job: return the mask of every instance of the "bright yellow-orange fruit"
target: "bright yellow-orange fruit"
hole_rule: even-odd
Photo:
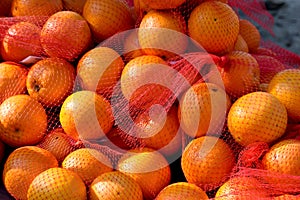
[[[30,69],[26,80],[26,84],[29,95],[41,103],[46,106],[58,106],[62,104],[66,97],[70,95],[73,90],[74,86],[75,76],[75,70],[73,65],[63,59],[57,58],[48,58],[41,60],[34,64]]]
[[[55,167],[44,171],[37,176],[31,183],[27,193],[27,200],[38,200],[59,199],[67,199],[86,200],[87,196],[86,187],[81,178],[75,173],[69,170],[57,167]]]
[[[60,11],[50,16],[43,26],[41,33],[41,44],[45,52],[51,57],[57,57],[66,59],[68,61],[73,61],[86,51],[90,46],[92,41],[92,37],[90,29],[88,24],[86,20],[79,14],[75,12],[71,11]]]
[[[300,103],[300,70],[298,69],[288,69],[280,72],[276,74],[270,82],[267,91],[272,94],[277,98],[279,99],[282,104],[286,107],[288,113],[288,117],[293,120],[299,123],[300,119],[300,107],[298,103],[299,101]]]
[[[27,192],[30,185],[33,180],[37,175],[46,170],[53,167],[58,167],[58,163],[55,157],[48,151],[38,147],[34,146],[25,146],[16,149],[10,154],[5,162],[4,166],[3,175],[3,182],[6,189],[14,198],[19,199],[26,199]]]
[[[47,126],[47,116],[45,110],[41,104],[30,96],[25,94],[21,94],[10,97],[3,102],[0,106],[0,139],[5,143],[11,146],[16,147],[27,145],[31,145],[36,144],[41,141],[44,136],[46,132]]]
[[[299,195],[295,196],[297,195],[284,194],[284,195],[277,196],[272,199],[275,200],[299,200],[300,198],[300,196]]]
[[[234,45],[239,33],[239,18],[235,12],[228,4],[217,1],[208,1],[200,4],[193,10],[189,19],[188,20],[188,29],[190,37],[201,45],[204,49],[210,53],[221,54],[227,52],[231,49],[233,49]]]
[[[88,22],[91,28],[95,42],[100,42],[108,38],[117,33],[133,28],[134,22],[130,10],[128,6],[124,1],[116,0],[86,0],[83,11],[83,16]]]
[[[256,26],[249,21],[245,19],[240,19],[239,24],[239,33],[243,38],[246,42],[248,46],[249,50],[251,53],[256,51],[259,47],[261,38],[259,30],[256,27]]]
[[[203,189],[203,190],[208,191],[216,188],[225,182],[229,176],[234,166],[235,162],[234,155],[228,144],[226,144],[223,140],[216,137],[208,136],[204,136],[192,140],[185,148],[182,155],[181,162],[181,167],[183,171],[185,177],[189,183],[195,184]]]
[[[158,200],[171,200],[178,199],[197,200],[207,200],[209,199],[206,193],[199,187],[191,183],[183,182],[178,182],[169,185],[162,190],[160,192],[155,199]]]
[[[249,51],[249,50],[248,46],[246,42],[240,34],[239,34],[235,43],[234,49],[232,50],[237,51],[243,51],[248,53]]]
[[[231,101],[226,93],[222,88],[215,84],[211,83],[196,83],[185,92],[182,97],[180,101],[180,106],[178,110],[178,115],[180,122],[181,126],[185,133],[192,137],[198,137],[203,136],[207,134],[219,134],[222,132],[226,118],[227,113],[231,105]]]
[[[231,134],[238,143],[245,146],[255,142],[263,142],[270,143],[281,137],[284,133],[286,129],[287,125],[287,113],[286,109],[282,103],[274,96],[266,92],[254,92],[245,95],[236,100],[233,104],[229,111],[228,116],[228,127]]]
[[[168,1],[152,0],[138,0],[141,2],[139,3],[146,6],[144,7],[148,7],[154,9],[168,9],[175,8],[179,6],[186,1],[184,0],[172,0]]]
[[[60,112],[59,117],[62,127],[66,133],[75,139],[86,139],[84,140],[93,139],[98,139],[102,137],[111,130],[114,120],[111,107],[109,102],[105,98],[100,95],[96,94],[95,92],[83,90],[74,93],[67,97],[62,106]]]
[[[143,200],[143,196],[141,188],[137,182],[129,176],[126,175],[118,171],[115,171],[111,172],[107,172],[99,176],[95,179],[94,180],[89,188],[89,196],[90,200],[122,200],[126,199],[135,200]]]

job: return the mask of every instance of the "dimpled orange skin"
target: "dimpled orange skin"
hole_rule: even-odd
[[[240,34],[246,42],[248,46],[249,50],[250,53],[256,52],[260,45],[260,42],[261,38],[259,30],[256,27],[256,26],[249,21],[245,19],[240,19],[239,26],[240,26],[239,31]]]
[[[179,6],[186,1],[184,0],[172,0],[168,1],[154,0],[138,0],[141,2],[139,3],[146,6],[144,7],[148,7],[154,9],[168,9],[175,8]]]
[[[32,182],[28,190],[27,197],[28,200],[38,200],[59,199],[87,200],[87,194],[86,187],[81,178],[75,173],[69,170],[63,168],[55,167],[44,171],[37,176]]]
[[[280,102],[284,104],[287,109],[288,115],[289,118],[299,123],[300,119],[300,108],[299,104],[300,100],[300,70],[298,69],[288,69],[280,72],[276,74],[270,82],[267,91],[272,94],[277,98],[281,101]]]
[[[29,187],[32,181],[37,175],[46,170],[53,167],[58,167],[58,163],[55,157],[48,151],[38,147],[34,146],[25,146],[16,149],[11,153],[5,162],[3,172],[3,181],[4,185],[7,190],[14,198],[19,199],[26,199],[26,195]]]
[[[117,0],[86,0],[83,10],[83,16],[88,22],[93,34],[93,38],[96,42],[100,42],[108,38],[117,33],[133,28],[134,22],[129,8],[123,1]]]
[[[235,141],[244,146],[248,145],[255,142],[263,142],[270,143],[281,137],[284,133],[286,129],[287,125],[287,113],[286,109],[282,103],[274,96],[266,92],[254,92],[245,95],[236,100],[229,111],[227,120],[228,128]]]
[[[181,162],[181,167],[183,171],[185,177],[189,183],[195,184],[203,189],[203,190],[208,191],[216,188],[226,181],[230,174],[234,166],[235,162],[234,154],[228,145],[222,140],[216,137],[208,136],[203,136],[192,140],[185,148],[182,155]]]
[[[223,54],[227,52],[231,49],[233,49],[234,45],[239,33],[239,20],[237,15],[232,8],[228,5],[224,3],[217,1],[208,1],[202,3],[195,8],[192,12],[190,17],[188,20],[188,29],[190,37],[201,45],[204,49],[210,53],[219,54]]]
[[[249,50],[248,46],[246,42],[240,34],[239,34],[237,39],[235,43],[234,49],[232,50],[237,51],[243,51],[248,53],[249,51]]]

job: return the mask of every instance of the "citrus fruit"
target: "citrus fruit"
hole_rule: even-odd
[[[183,95],[180,100],[180,105],[178,110],[178,114],[181,126],[185,133],[192,137],[198,137],[203,136],[207,134],[219,134],[223,131],[226,116],[229,109],[231,105],[231,101],[226,93],[222,88],[217,85],[213,83],[196,83],[186,91]]]
[[[49,107],[58,106],[62,104],[66,97],[70,95],[73,90],[75,78],[75,70],[72,64],[63,59],[57,58],[47,58],[42,60],[41,60],[34,64],[30,69],[26,80],[26,84],[29,95],[33,98],[37,100],[42,104]]]
[[[185,35],[186,31],[186,26],[184,21],[182,17],[178,14],[169,11],[165,11],[151,10],[143,17],[138,30],[138,37],[139,43],[142,49],[145,54],[152,55],[156,55],[162,57],[170,57],[175,54],[179,54],[183,53],[186,49],[188,41],[187,38],[189,38]]]
[[[134,58],[144,55],[145,53],[143,52],[139,43],[138,36],[138,29],[134,29],[130,31],[129,30],[124,41],[123,52],[124,55],[126,60],[129,61]]]
[[[76,92],[67,97],[62,106],[60,112],[59,117],[62,127],[66,133],[72,137],[77,140],[79,138],[87,140],[90,139],[98,139],[104,136],[113,126],[114,120],[111,107],[109,102],[103,97],[91,91],[84,91],[86,90]]]
[[[91,31],[87,22],[81,15],[75,12],[71,11],[60,11],[50,16],[43,26],[41,32],[41,44],[45,52],[51,57],[57,57],[66,59],[68,61],[73,61],[86,51],[90,47],[92,39]]]
[[[262,198],[266,198],[268,193],[266,191],[262,186],[263,184],[255,178],[253,177],[242,176],[239,176],[231,178],[227,181],[218,189],[216,194],[215,197],[216,200],[237,200],[250,199],[253,197],[258,198],[256,199]]]
[[[37,175],[46,170],[53,167],[57,167],[58,163],[55,157],[48,151],[38,147],[32,146],[23,146],[25,147],[20,147],[16,149],[10,154],[5,162],[3,172],[3,182],[6,189],[14,198],[19,199],[27,199],[26,196],[30,184]]]
[[[124,67],[124,63],[120,55],[114,50],[110,48],[106,47],[96,47],[83,55],[79,61],[77,67],[77,76],[80,81],[81,87],[87,90],[94,91],[105,96],[107,95],[111,95],[115,86],[119,80]]]
[[[105,144],[113,149],[117,148],[117,149],[121,148],[122,149],[127,150],[131,149],[131,145],[130,141],[134,137],[128,134],[117,126],[115,126],[105,135],[107,139],[104,143]]]
[[[298,194],[298,196],[294,195],[286,194],[282,194],[284,195],[277,196],[272,199],[275,200],[299,200],[300,198]]]
[[[119,200],[129,199],[134,200],[143,200],[143,196],[142,191],[140,187],[136,181],[129,176],[126,175],[118,171],[114,171],[112,172],[107,172],[97,177],[92,183],[89,188],[90,194],[89,192],[89,196],[90,200],[96,200],[100,199],[105,200],[112,200],[110,199]]]
[[[86,0],[62,0],[64,8],[67,10],[73,11],[78,13],[81,14],[82,14],[83,10]]]
[[[45,134],[47,127],[47,116],[45,110],[41,104],[31,97],[25,94],[21,94],[10,97],[3,102],[0,106],[0,139],[5,143],[11,146],[15,147],[27,145],[32,145],[37,143],[41,141]]]
[[[18,16],[49,16],[63,9],[63,5],[61,0],[50,0],[52,1],[44,0],[14,0],[12,1],[11,10],[13,17]]]
[[[188,20],[188,27],[189,35],[205,49],[208,53],[222,54],[233,48],[239,33],[239,18],[235,12],[228,4],[217,1],[208,1],[200,4],[193,10],[189,19]]]
[[[234,155],[228,144],[226,144],[223,140],[216,137],[210,136],[203,136],[192,140],[185,148],[182,155],[181,162],[181,167],[183,171],[185,177],[188,182],[195,184],[201,188],[206,191],[211,190],[216,188],[226,181],[230,174],[235,164],[235,160]]]
[[[228,62],[223,66],[219,68],[224,85],[226,92],[233,98],[237,98],[248,93],[253,92],[258,90],[260,82],[260,71],[259,66],[255,58],[250,54],[246,52],[240,51],[233,51],[226,55]]]
[[[108,38],[117,33],[133,28],[134,22],[130,10],[128,6],[124,1],[116,0],[100,0],[102,1],[94,0],[86,0],[83,10],[83,16],[88,22],[92,31],[94,40],[97,42],[100,42]]]
[[[185,0],[172,0],[168,1],[152,0],[139,0],[142,4],[149,8],[157,10],[158,9],[168,9],[175,8],[179,6],[183,3],[184,3]]]
[[[248,53],[249,51],[249,50],[248,46],[246,42],[240,34],[239,34],[235,43],[235,45],[233,49],[233,51],[243,51]]]
[[[40,200],[57,199],[68,200],[66,199],[82,200],[86,200],[87,198],[86,186],[81,179],[77,174],[69,170],[57,167],[53,167],[41,173],[37,176],[35,178],[30,185],[27,194],[27,200]]]
[[[85,183],[86,185],[90,185],[93,180],[98,176],[106,172],[109,172],[113,170],[111,162],[107,156],[103,154],[99,151],[95,149],[85,148],[81,148],[72,152],[68,155],[66,157],[63,161],[62,163],[62,167],[64,168],[72,171],[79,175]]]
[[[180,199],[195,200],[199,200],[199,199],[203,200],[207,200],[209,199],[206,193],[199,187],[193,184],[185,182],[176,182],[178,183],[173,183],[169,185],[162,190],[160,192],[155,199],[156,200],[167,200]]]
[[[3,17],[7,17],[11,15],[11,5],[13,0],[2,0],[0,4],[0,16]]]
[[[229,111],[228,116],[228,128],[235,141],[244,146],[248,145],[255,142],[263,142],[270,143],[281,137],[284,133],[286,129],[287,125],[287,113],[286,109],[282,103],[274,96],[266,92],[254,92],[245,95],[236,100],[233,104]]]
[[[7,98],[18,94],[22,94],[26,92],[26,79],[28,71],[25,66],[12,62],[3,62],[1,63],[0,64],[0,104]]]
[[[240,19],[239,22],[239,33],[243,38],[246,42],[248,46],[249,50],[249,52],[254,52],[259,48],[260,44],[261,37],[259,31],[254,24],[249,21],[245,19]]]
[[[300,85],[299,87],[300,79],[300,70],[298,69],[286,69],[276,74],[270,82],[267,91],[272,94],[277,98],[279,99],[282,104],[286,107],[288,114],[289,118],[296,121],[300,121],[300,108],[297,102],[299,102],[300,98]]]
[[[42,54],[42,49],[40,41],[40,36],[41,28],[32,23],[28,22],[20,22],[10,26],[10,27],[7,31],[3,39],[1,46],[1,55],[3,59],[8,61],[19,62],[28,57],[29,56],[38,56]]]
[[[170,183],[171,178],[171,174],[170,167],[167,161],[162,154],[156,151],[149,149],[142,149],[140,150],[131,150],[127,152],[122,156],[118,162],[117,166],[117,170],[129,176],[135,180],[140,186],[142,190],[144,199],[148,200],[152,199],[165,187]]]

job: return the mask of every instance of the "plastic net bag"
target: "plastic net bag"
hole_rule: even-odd
[[[173,0],[169,1],[147,0],[124,1],[120,0],[72,0],[38,1],[5,0],[0,2],[0,155],[2,159],[2,180],[1,199],[185,199],[300,199],[300,144],[299,140],[300,58],[297,54],[281,47],[276,43],[264,40],[257,26],[273,34],[274,19],[267,10],[263,1],[211,0]]]

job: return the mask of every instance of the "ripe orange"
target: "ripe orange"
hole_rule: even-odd
[[[155,199],[156,200],[172,200],[177,199],[196,200],[207,200],[209,199],[206,193],[199,187],[193,184],[185,182],[178,182],[169,185],[162,190],[160,192]]]
[[[219,68],[226,91],[231,97],[236,98],[240,97],[248,93],[253,92],[258,90],[260,82],[260,71],[259,66],[255,58],[251,54],[241,51],[234,51],[226,55],[229,61],[224,66]]]
[[[266,198],[268,194],[264,188],[263,187],[263,183],[259,181],[256,178],[252,177],[242,176],[239,176],[231,178],[226,182],[218,189],[216,194],[215,197],[216,200],[244,200],[253,198],[253,197],[258,199],[261,198]]]
[[[139,116],[135,121],[135,125],[139,128],[138,136],[143,144],[147,147],[157,150],[161,153],[166,156],[172,156],[180,150],[182,141],[182,135],[179,129],[179,123],[177,113],[177,107],[173,106],[171,108],[165,116],[158,111],[150,113],[144,113]]]
[[[239,18],[235,12],[228,4],[217,1],[208,1],[200,4],[193,10],[189,19],[188,20],[188,29],[190,37],[201,45],[204,49],[210,53],[221,54],[233,49],[234,45],[239,33]]]
[[[11,5],[13,0],[2,0],[0,3],[0,17],[6,17],[11,16]]]
[[[245,95],[236,100],[233,104],[229,111],[228,116],[228,128],[235,141],[244,146],[248,145],[255,142],[263,142],[270,143],[281,137],[284,133],[287,126],[287,113],[286,109],[282,103],[274,96],[266,92],[254,92]]]
[[[184,19],[178,13],[174,13],[169,11],[165,11],[151,10],[143,17],[138,30],[138,37],[139,43],[143,51],[144,52],[149,55],[156,55],[162,57],[170,57],[176,54],[181,54],[186,50],[188,42],[187,36],[185,35],[186,31],[186,27]]]
[[[159,152],[148,149],[142,149],[140,150],[132,150],[125,153],[120,159],[117,166],[117,170],[129,176],[135,180],[140,186],[142,190],[144,199],[147,200],[154,199],[160,191],[170,183],[171,178],[171,174],[170,167],[167,161]]]
[[[110,161],[108,157],[99,151],[95,149],[85,148],[81,148],[72,152],[63,160],[62,165],[63,168],[70,170],[74,172],[80,176],[86,185],[90,185],[95,178],[102,174],[106,172],[109,172],[113,170],[111,161]]]
[[[106,47],[96,47],[83,55],[79,61],[77,67],[77,76],[83,89],[97,92],[99,94],[111,96],[112,93],[115,86],[119,80],[124,67],[124,63],[120,55],[114,50],[110,48]]]
[[[0,104],[7,98],[18,94],[22,94],[26,92],[26,79],[28,71],[25,66],[12,62],[3,62],[1,63],[0,64]]]
[[[243,38],[246,42],[248,46],[249,50],[251,53],[256,51],[259,47],[261,38],[259,30],[256,27],[256,26],[249,21],[245,19],[240,19],[239,22],[239,33]]]
[[[178,110],[178,114],[181,126],[185,133],[192,137],[198,137],[203,136],[207,134],[220,134],[223,130],[226,117],[228,111],[231,105],[231,101],[225,91],[220,87],[215,84],[211,83],[196,83],[190,88],[185,92],[180,100],[180,106]]]
[[[28,22],[20,22],[11,26],[7,31],[3,39],[1,46],[1,55],[3,59],[8,61],[19,62],[29,56],[40,56],[42,53],[42,49],[40,41],[40,36],[41,28],[32,23]]]
[[[116,0],[100,0],[102,1],[94,0],[86,0],[86,2],[83,11],[83,16],[88,22],[92,31],[94,40],[97,42],[100,42],[108,38],[117,33],[133,28],[134,22],[130,10],[128,6],[124,1]]]
[[[45,52],[51,57],[57,57],[66,59],[68,61],[73,61],[86,51],[90,47],[92,39],[91,31],[87,22],[81,15],[75,12],[71,11],[60,11],[50,16],[43,26],[41,33],[41,44]]]
[[[249,50],[248,46],[246,42],[240,34],[239,34],[235,43],[235,45],[233,49],[233,51],[243,51],[248,53],[249,51]]]
[[[216,188],[226,181],[232,170],[235,163],[234,155],[228,144],[227,144],[222,140],[216,137],[208,136],[204,136],[192,140],[185,148],[182,155],[181,162],[181,167],[183,171],[185,177],[189,183],[195,184],[201,188],[206,191]]]
[[[277,196],[272,199],[275,200],[299,200],[300,199],[299,195],[297,196],[295,195],[285,194],[283,195]]]
[[[272,94],[277,98],[279,99],[282,104],[286,107],[288,113],[288,117],[293,120],[298,122],[299,120],[300,122],[300,108],[298,104],[300,100],[300,70],[298,69],[286,69],[276,74],[270,82],[267,91]]]
[[[44,171],[37,176],[32,182],[28,190],[27,197],[28,200],[35,200],[40,199],[38,200],[59,199],[66,199],[87,200],[87,195],[86,188],[83,182],[79,176],[75,173],[69,170],[57,167],[55,167]]]
[[[5,143],[11,146],[15,147],[27,145],[32,145],[37,143],[41,141],[45,134],[47,127],[47,116],[45,110],[41,104],[31,97],[25,94],[23,95],[17,95],[10,97],[3,102],[0,106],[0,139]]]
[[[179,6],[186,1],[184,0],[172,0],[168,1],[152,0],[139,0],[141,3],[142,4],[152,9],[168,9],[175,8]]]
[[[77,13],[82,14],[83,10],[86,0],[62,0],[63,5],[66,10],[77,12]]]
[[[124,55],[126,60],[129,61],[134,58],[144,55],[145,53],[143,52],[139,43],[138,36],[138,29],[134,29],[130,31],[129,30],[124,41],[123,52],[124,52],[123,55]]]
[[[136,181],[130,177],[118,171],[113,171],[115,172],[108,172],[103,174],[99,176],[94,180],[89,188],[89,199],[92,200],[96,200],[100,199],[105,200],[122,200],[126,199],[135,200],[143,200],[143,196],[142,191],[140,187]]]
[[[79,91],[74,93],[67,97],[62,106],[59,117],[62,127],[66,133],[72,137],[77,140],[79,138],[87,140],[92,139],[98,139],[104,136],[113,126],[114,120],[111,107],[109,102],[103,97],[91,91]]]
[[[21,0],[13,0],[11,8],[12,15],[15,16],[49,16],[63,9],[63,5],[61,0],[50,0],[52,1],[44,0],[25,0],[27,1]]]
[[[26,199],[27,191],[31,183],[36,176],[42,172],[50,168],[59,166],[55,157],[48,151],[38,147],[32,146],[25,146],[16,149],[10,154],[5,162],[3,172],[3,182],[6,189],[14,198],[19,199]]]
[[[75,78],[75,70],[73,65],[63,59],[57,58],[47,58],[42,60],[41,60],[34,64],[29,70],[26,82],[27,89],[30,96],[37,100],[42,104],[49,107],[61,105],[67,96],[69,96],[73,90]]]

